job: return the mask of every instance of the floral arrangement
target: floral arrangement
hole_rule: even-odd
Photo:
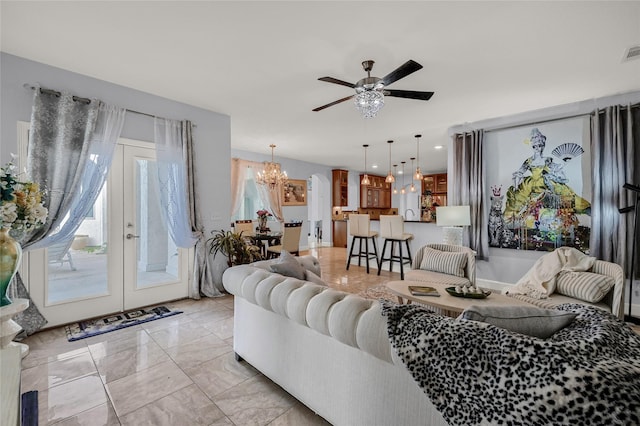
[[[43,191],[41,191],[38,184],[33,182],[22,182],[18,180],[15,171],[16,167],[11,161],[4,167],[0,168],[0,228],[10,228],[13,230],[21,232],[28,232],[44,224],[48,214],[48,210],[43,206],[42,201]]]
[[[265,218],[271,216],[273,216],[265,209],[261,209],[256,212],[259,218]]]

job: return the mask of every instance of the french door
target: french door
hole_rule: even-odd
[[[190,257],[190,251],[177,248],[170,237],[162,217],[157,185],[155,151],[151,143],[121,139],[117,145],[108,179],[98,199],[74,236],[70,240],[45,249],[28,252],[28,280],[31,297],[52,326],[187,297]]]

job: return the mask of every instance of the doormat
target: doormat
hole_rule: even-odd
[[[164,306],[151,308],[134,310],[102,318],[83,321],[73,324],[68,325],[65,327],[68,339],[70,342],[102,334],[143,323],[148,322],[182,313],[182,311],[172,311]]]

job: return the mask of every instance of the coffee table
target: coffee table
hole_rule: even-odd
[[[425,304],[431,307],[436,308],[436,312],[447,316],[456,317],[463,311],[471,305],[490,306],[526,306],[531,307],[531,304],[492,291],[488,297],[483,299],[466,298],[453,296],[446,291],[446,287],[451,287],[451,285],[433,283],[422,281],[391,281],[384,284],[390,292],[398,297],[398,303],[403,304],[405,299],[408,303],[415,302]],[[435,288],[441,297],[427,296],[416,296],[412,295],[408,288],[410,285],[423,286],[429,286]]]

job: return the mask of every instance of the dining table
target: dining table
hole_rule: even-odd
[[[280,244],[282,236],[282,232],[267,232],[257,232],[250,237],[254,240],[254,245],[259,246],[261,249],[262,256],[266,259],[267,251],[268,247]]]

